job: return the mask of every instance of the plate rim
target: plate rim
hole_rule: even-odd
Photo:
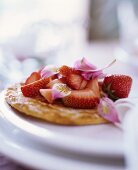
[[[37,150],[33,148],[31,148],[24,144],[19,143],[21,142],[16,142],[16,146],[14,143],[14,140],[10,137],[11,138],[7,137],[7,133],[2,133],[5,132],[1,130],[2,124],[0,126],[1,135],[0,133],[0,138],[2,142],[1,143],[0,148],[0,152],[5,156],[6,156],[11,159],[16,161],[16,162],[28,167],[42,169],[48,168],[49,169],[57,169],[57,166],[55,164],[51,163],[50,163],[50,159],[61,159],[63,165],[63,161],[62,157],[58,157],[48,152],[43,153],[42,151]],[[33,159],[35,154],[35,161],[32,159],[29,158],[33,157]],[[45,156],[49,161],[45,162]],[[66,164],[67,163],[64,163],[64,167]],[[51,160],[52,163],[54,161],[52,160]],[[7,141],[8,138],[8,143]],[[21,156],[18,156],[19,155]]]
[[[113,165],[110,166],[105,164],[106,163],[100,164],[97,163],[99,162],[94,162],[90,164],[86,162],[80,161],[76,159],[76,161],[74,161],[74,158],[68,158],[62,156],[60,157],[57,155],[52,154],[48,152],[44,152],[44,153],[41,151],[35,149],[37,148],[31,148],[25,144],[21,144],[18,140],[18,144],[17,141],[15,146],[14,139],[12,138],[7,137],[7,135],[2,129],[1,123],[0,125],[0,131],[2,132],[0,135],[1,143],[0,147],[0,151],[3,155],[8,157],[20,164],[29,168],[42,169],[48,169],[57,170],[57,165],[57,164],[61,164],[58,167],[61,170],[61,169],[64,170],[65,168],[68,170],[70,170],[70,164],[73,168],[73,170],[80,170],[80,166],[82,170],[83,168],[87,169],[100,168],[104,166],[104,170],[106,169],[106,170],[114,167],[116,170],[116,166]],[[120,167],[122,170],[122,166],[117,166],[120,170]],[[57,162],[55,163],[53,165],[53,162]],[[33,159],[29,159],[32,158],[33,156]],[[34,156],[35,154],[35,158]],[[78,166],[79,164],[79,168]]]

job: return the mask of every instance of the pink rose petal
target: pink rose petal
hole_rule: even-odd
[[[42,78],[49,77],[53,75],[58,74],[58,68],[52,65],[47,65],[49,66],[45,66],[41,71],[41,76]]]
[[[95,70],[97,67],[89,62],[86,58],[83,57],[81,60],[77,60],[74,65],[74,68],[77,70],[85,71],[90,70]]]
[[[107,75],[101,72],[103,71],[99,71],[97,72],[82,72],[82,74],[81,75],[85,78],[83,79],[90,80],[92,77],[92,79],[99,78],[101,79],[105,77]]]
[[[52,90],[52,95],[54,100],[58,98],[62,98],[66,96],[70,95],[71,91],[71,90],[66,84],[62,83],[57,83],[53,85]]]
[[[74,65],[74,67],[77,71],[78,70],[82,71],[82,76],[87,80],[93,79],[96,78],[103,78],[105,77],[105,73],[104,75],[103,70],[109,67],[113,64],[114,64],[116,60],[114,60],[110,63],[105,66],[105,67],[99,69],[98,70],[96,66],[92,64],[88,61],[87,60],[86,58],[82,58],[81,60],[77,60]]]
[[[74,65],[74,67],[77,71],[78,70],[82,71],[82,75],[86,80],[90,80],[92,78],[99,78],[100,75],[100,78],[102,74],[103,75],[102,71],[99,71],[94,73],[93,74],[92,69],[93,71],[97,69],[97,67],[89,62],[86,58],[82,58],[81,60],[77,60]]]
[[[101,97],[100,102],[98,106],[98,111],[99,115],[108,120],[111,122],[116,123],[116,122],[120,122],[118,117],[118,113],[116,109],[113,101],[106,97],[103,98],[102,99]]]
[[[71,91],[71,89],[65,84],[61,83],[57,83],[53,85],[52,89],[40,89],[40,92],[43,97],[50,103],[54,103],[52,102],[56,99],[62,98],[66,96],[70,95]]]

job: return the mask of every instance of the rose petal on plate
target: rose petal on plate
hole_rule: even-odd
[[[84,56],[81,60],[77,60],[74,65],[74,68],[77,70],[84,71],[91,70],[95,70],[97,67],[89,62]]]
[[[98,106],[98,114],[109,121],[113,123],[120,122],[119,120],[118,113],[115,107],[115,105],[113,101],[106,97],[104,97],[100,99],[100,102]]]
[[[52,90],[53,99],[62,98],[66,96],[70,95],[71,91],[71,90],[66,84],[62,83],[57,83],[53,85]]]
[[[47,65],[49,66],[45,66],[41,71],[41,76],[42,78],[49,77],[53,75],[58,74],[58,67],[57,67],[53,65]]]

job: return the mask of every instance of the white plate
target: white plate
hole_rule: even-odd
[[[21,130],[10,125],[8,126],[0,117],[0,152],[24,165],[31,167],[35,169],[39,169],[58,170],[85,170],[89,170],[93,169],[98,170],[111,170],[109,169],[116,170],[124,170],[123,165],[121,161],[109,160],[99,160],[97,157],[94,161],[92,157],[87,158],[85,157],[70,155],[68,155],[63,152],[58,152],[54,150],[51,151],[47,146],[41,145],[40,145],[36,142],[30,139],[24,134],[23,134]]]
[[[50,124],[49,123],[40,121],[36,119],[32,119],[29,117],[23,116],[19,113],[12,109],[6,102],[4,98],[4,92],[2,92],[0,96],[1,104],[1,108],[0,108],[2,113],[0,116],[0,118],[8,124],[10,124],[19,129],[24,133],[34,139],[42,143],[44,143],[51,146],[61,148],[65,150],[69,150],[73,152],[77,152],[81,154],[89,154],[93,155],[96,154],[100,155],[118,157],[122,157],[123,155],[123,138],[122,131],[118,128],[111,124],[105,125],[100,125],[78,126],[62,126]]]

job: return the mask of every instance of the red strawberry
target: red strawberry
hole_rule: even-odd
[[[112,75],[105,77],[105,78],[103,82],[102,88],[104,92],[108,94],[109,98],[113,99],[111,100],[116,100],[120,98],[127,98],[129,94],[132,84],[132,78],[130,76],[124,75]]]
[[[42,89],[46,88],[46,86],[51,80],[51,78],[49,77],[47,78],[41,79],[32,83],[22,86],[21,89],[22,92],[25,97],[34,97],[40,94],[39,90]]]
[[[94,108],[98,105],[99,101],[99,96],[100,96],[98,92],[99,88],[100,87],[94,85],[98,83],[95,81],[93,81],[93,85],[91,89],[89,88],[88,88],[81,90],[73,90],[70,95],[63,98],[63,102],[65,106],[76,108],[89,109]]]
[[[99,102],[99,98],[95,95],[93,91],[89,89],[85,89],[81,90],[73,90],[70,95],[63,98],[63,102],[65,106],[76,108],[80,108],[85,109],[95,108],[98,104]]]
[[[40,73],[36,72],[34,72],[26,79],[25,83],[26,85],[34,82],[40,79],[41,78]]]
[[[40,92],[43,97],[49,102],[47,103],[53,103],[52,89],[40,89]]]
[[[66,77],[67,76],[72,73],[76,74],[80,74],[81,72],[78,70],[76,70],[68,66],[64,65],[59,68],[59,72],[61,75]]]
[[[100,97],[100,92],[99,94],[100,89],[99,84],[97,79],[92,79],[94,80],[89,80],[86,86],[86,88],[93,90],[94,93],[99,97]]]
[[[66,78],[65,76],[66,82],[66,84],[71,88],[76,90],[80,89],[80,86],[82,90],[86,85],[87,83],[86,79],[85,81],[82,76],[77,74],[69,74]]]
[[[80,85],[79,89],[84,89],[86,86],[88,82],[84,79],[83,79]]]
[[[87,83],[87,82],[81,75],[81,71],[77,70],[74,69],[74,68],[64,65],[63,66],[59,68],[59,72],[64,78],[65,76],[65,78],[67,85],[73,89],[77,90],[80,89],[84,89]]]

